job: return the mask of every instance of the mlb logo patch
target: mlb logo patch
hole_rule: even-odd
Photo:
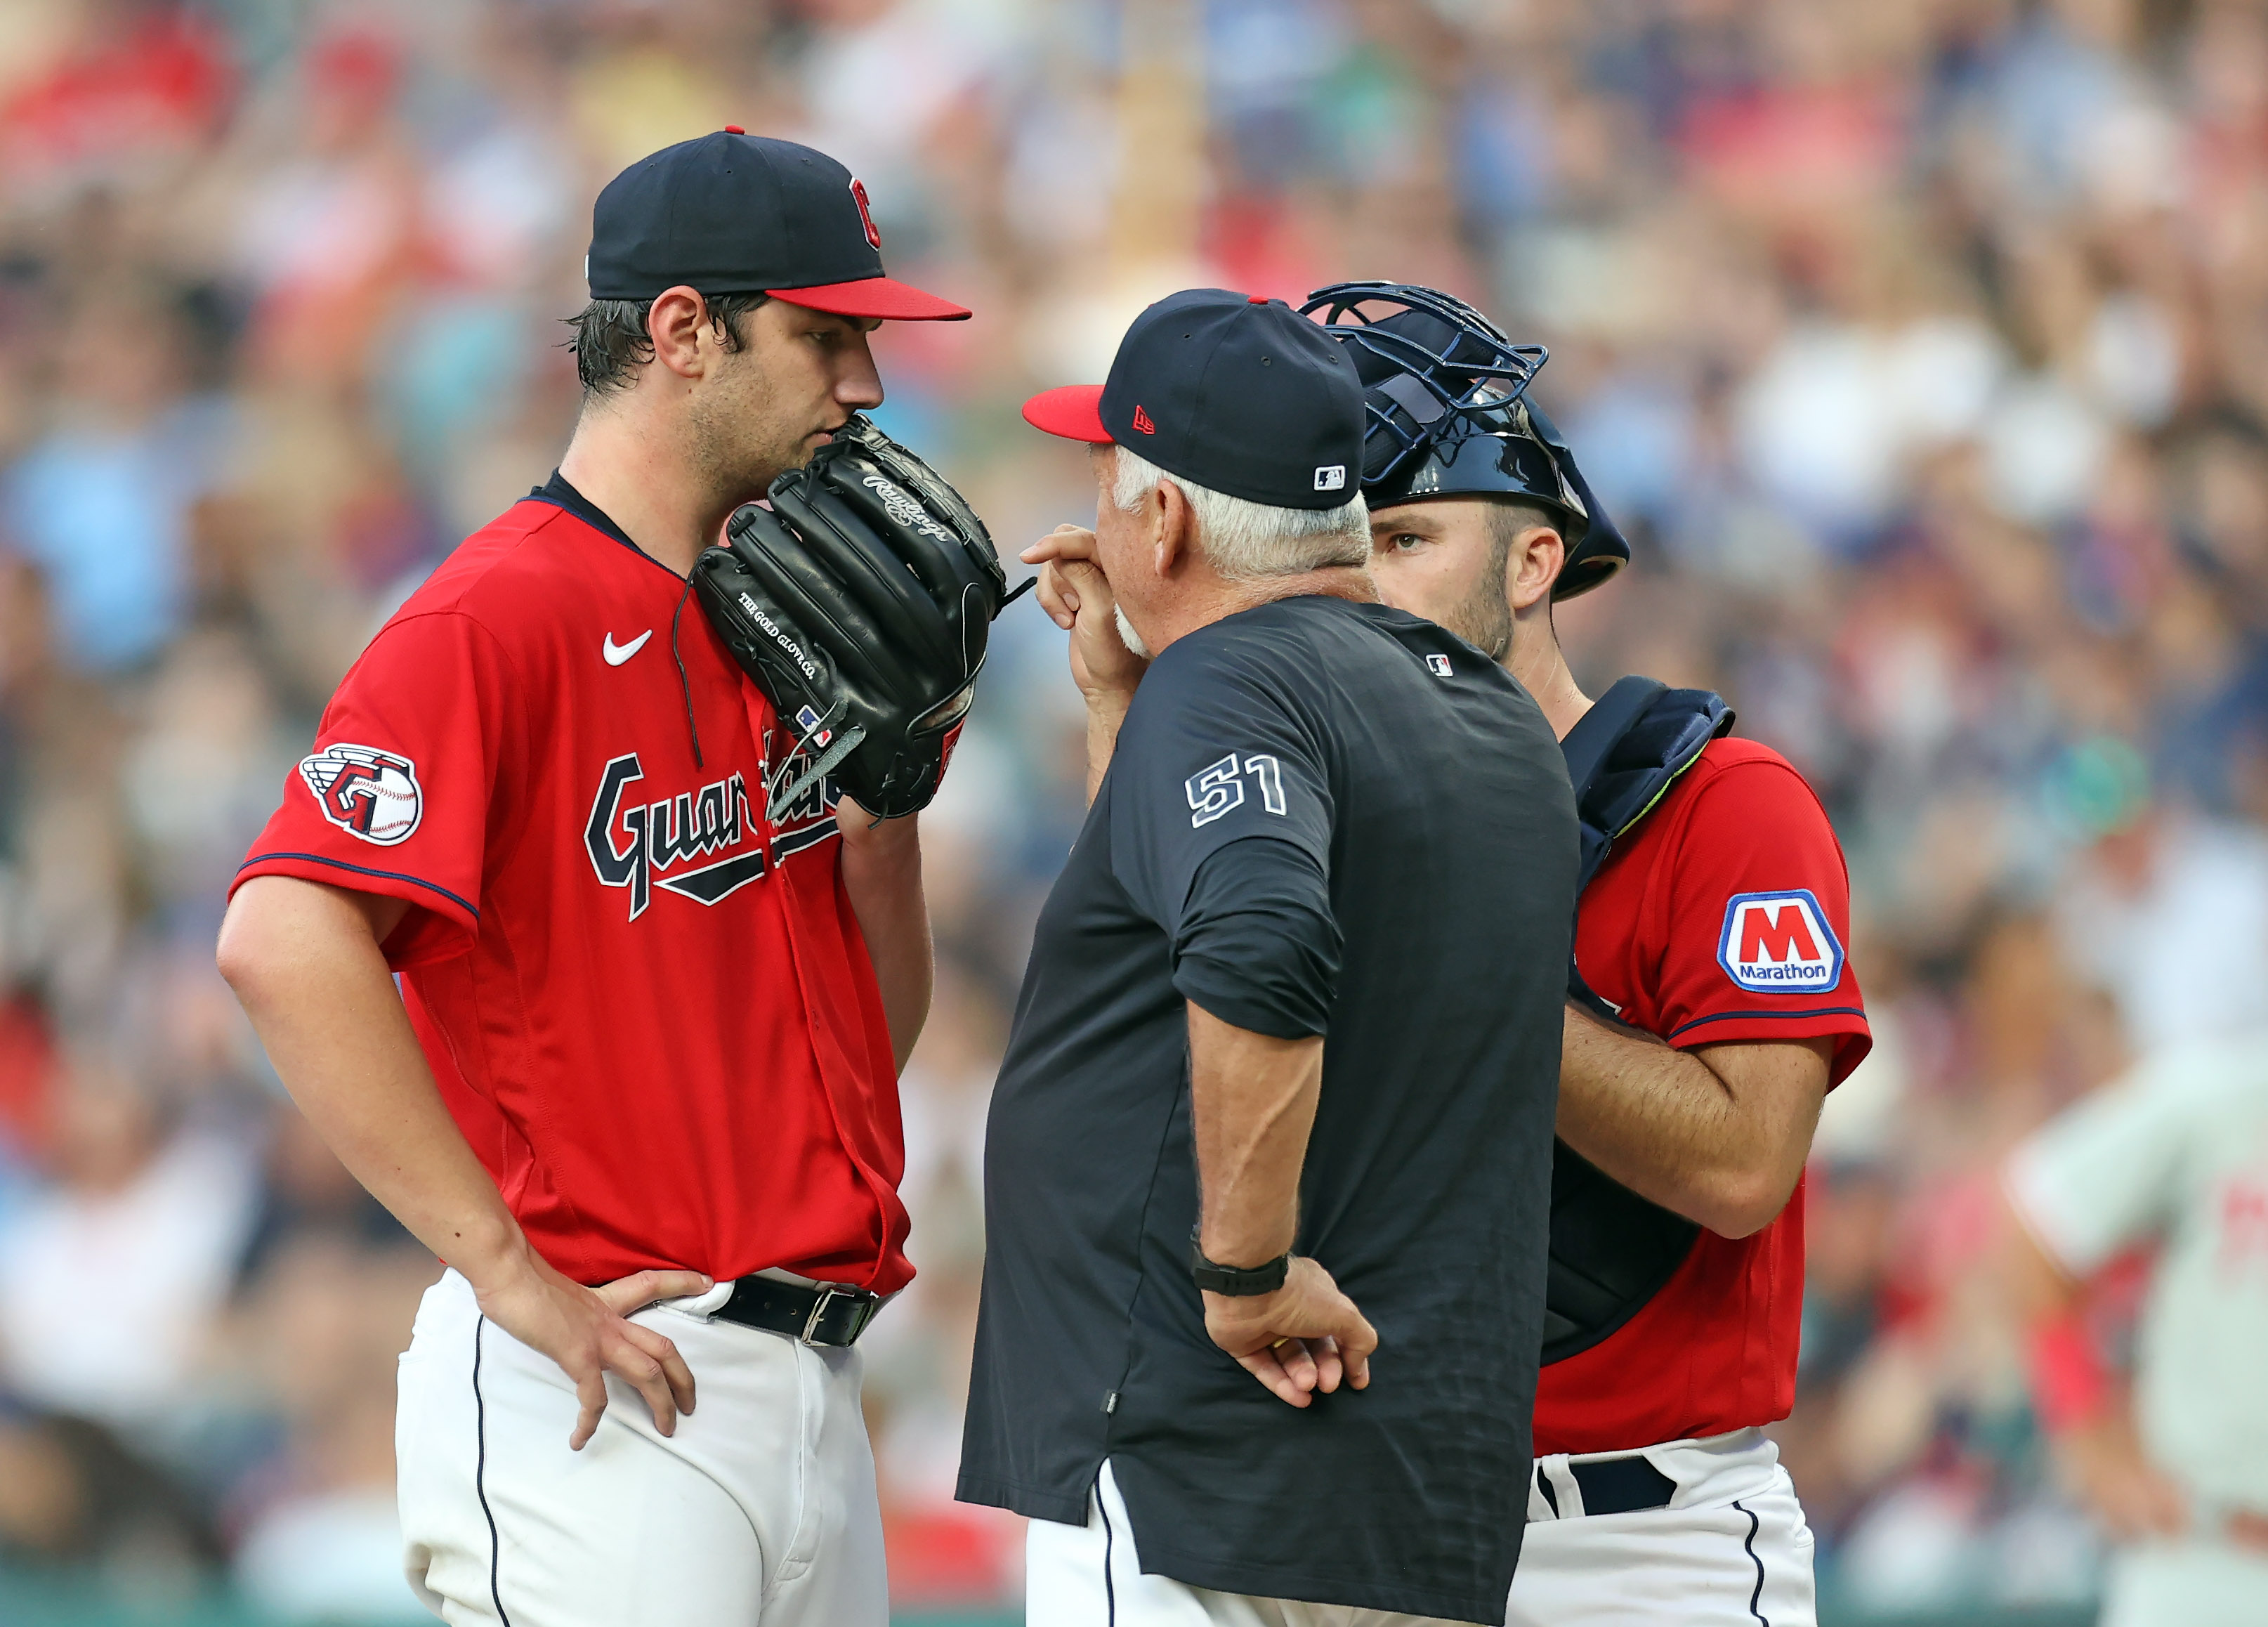
[[[814,733],[821,720],[820,716],[811,706],[804,705],[796,715],[796,721],[808,743],[823,748],[832,739],[832,730],[822,730]]]
[[[1728,900],[1718,958],[1727,976],[1740,988],[1757,992],[1802,993],[1828,991],[1838,985],[1845,955],[1815,895],[1807,889],[1735,894]]]
[[[1430,671],[1439,677],[1447,678],[1454,676],[1454,670],[1450,658],[1442,653],[1432,653],[1425,656],[1425,664]]]
[[[1315,468],[1314,490],[1321,491],[1333,491],[1344,489],[1346,482],[1346,466],[1342,465],[1320,466]]]

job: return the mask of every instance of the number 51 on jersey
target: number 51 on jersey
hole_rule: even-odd
[[[1257,783],[1264,811],[1281,817],[1288,813],[1278,759],[1271,755],[1253,755],[1241,759],[1233,751],[1188,779],[1184,784],[1194,828],[1202,827],[1240,806],[1245,799],[1244,778],[1248,777]]]

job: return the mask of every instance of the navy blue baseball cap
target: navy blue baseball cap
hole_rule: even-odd
[[[1365,421],[1360,379],[1344,348],[1283,301],[1215,289],[1180,291],[1145,308],[1123,338],[1104,385],[1064,387],[1035,395],[1023,408],[1025,420],[1049,433],[1092,444],[1123,444],[1158,467],[1214,490],[1270,506],[1316,510],[1338,507],[1356,496],[1361,478]]]
[[[969,310],[886,276],[865,188],[843,165],[814,149],[787,141],[751,136],[736,126],[659,151],[623,170],[598,195],[585,271],[593,299],[647,300],[678,284],[708,294],[762,292],[801,306],[847,316],[917,320],[966,319]]]

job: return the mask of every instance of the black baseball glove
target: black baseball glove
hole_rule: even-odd
[[[703,550],[692,578],[709,618],[739,663],[763,689],[794,746],[770,768],[770,804],[784,809],[824,777],[878,818],[914,814],[933,799],[984,659],[990,622],[1012,597],[988,531],[957,492],[918,458],[857,414],[804,467],[783,474],[769,489],[770,509],[749,504],[727,522],[725,544]]]

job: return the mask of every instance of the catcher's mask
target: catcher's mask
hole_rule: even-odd
[[[1373,511],[1406,501],[1456,497],[1506,497],[1536,504],[1557,516],[1568,552],[1551,595],[1555,602],[1587,592],[1616,573],[1631,558],[1631,548],[1584,480],[1565,440],[1526,392],[1549,357],[1544,346],[1515,344],[1484,314],[1454,297],[1422,285],[1358,280],[1316,290],[1301,307],[1349,349],[1365,388],[1364,495]]]

